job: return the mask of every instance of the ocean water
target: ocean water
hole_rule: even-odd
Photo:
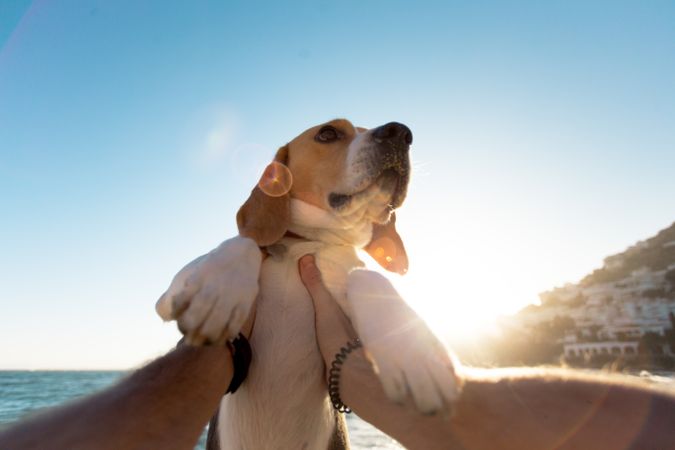
[[[40,409],[57,405],[69,400],[103,389],[118,380],[126,372],[112,371],[0,371],[0,429],[10,423]],[[347,418],[352,448],[359,449],[393,450],[403,448],[398,443],[367,423],[361,420],[352,413]],[[635,375],[653,382],[675,388],[675,374],[671,372],[651,373],[643,372]],[[204,445],[206,434],[204,433],[195,449],[204,449]]]
[[[40,409],[57,405],[69,400],[103,389],[118,380],[126,372],[112,371],[0,371],[0,429],[12,422]],[[347,418],[352,448],[359,449],[393,450],[402,448],[398,443],[367,423],[361,420],[353,414],[349,414]],[[199,442],[195,449],[204,449],[205,432]]]

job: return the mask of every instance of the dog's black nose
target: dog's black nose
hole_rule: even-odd
[[[397,122],[391,122],[374,129],[372,134],[375,139],[383,141],[388,140],[394,142],[401,142],[407,145],[411,145],[413,139],[411,130],[406,126]]]

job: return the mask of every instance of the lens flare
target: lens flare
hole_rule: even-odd
[[[386,267],[395,259],[397,252],[396,245],[390,238],[386,237],[380,237],[370,244],[370,247],[374,249],[371,254],[372,257],[382,265]]]
[[[266,168],[257,186],[266,194],[272,197],[280,197],[286,194],[290,191],[292,185],[293,179],[291,172],[285,165],[277,161],[273,161]]]

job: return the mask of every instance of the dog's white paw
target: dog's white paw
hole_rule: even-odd
[[[389,281],[379,273],[358,269],[349,274],[347,295],[352,315],[351,319],[363,343],[366,353],[374,364],[386,393],[391,400],[401,403],[410,393],[420,413],[430,414],[447,409],[459,396],[460,386],[452,356],[416,313],[407,305]]]
[[[156,310],[162,319],[167,320],[177,319],[179,328],[185,335],[189,343],[199,344],[206,340],[213,342],[219,342],[236,337],[248,316],[259,290],[259,276],[262,257],[259,246],[251,239],[238,236],[224,242],[211,252],[196,259],[183,268],[174,278],[168,290],[161,296],[156,305]]]

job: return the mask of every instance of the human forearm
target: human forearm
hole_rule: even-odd
[[[24,449],[39,448],[66,449],[95,448],[99,449],[144,448],[184,449],[193,447],[205,425],[214,412],[232,377],[232,361],[229,350],[225,347],[196,347],[183,346],[140,369],[114,386],[102,392],[57,409],[42,413],[0,433],[0,448]]]
[[[623,377],[602,375],[593,376],[568,370],[534,369],[512,369],[468,370],[461,397],[453,407],[451,416],[426,416],[419,414],[410,400],[400,405],[390,403],[363,354],[353,353],[344,364],[341,376],[340,391],[343,401],[364,419],[375,425],[410,449],[479,449],[568,448],[588,449],[597,448],[647,448],[670,449],[675,448],[672,426],[675,415],[675,395]]]
[[[391,403],[362,349],[350,353],[342,366],[339,387],[341,400],[363,418],[412,449],[449,449],[598,448],[675,448],[672,426],[675,415],[675,394],[660,391],[625,377],[595,376],[569,370],[533,369],[487,370],[463,370],[463,392],[451,408],[451,414],[427,416],[421,414],[409,399],[401,404]],[[301,275],[314,303],[318,345],[328,368],[341,347],[354,338],[354,330],[321,281],[321,276],[311,257],[303,257],[300,262]]]
[[[455,448],[446,444],[455,440],[446,426],[433,427],[434,423],[419,420],[430,416],[422,416],[410,401],[400,405],[391,402],[385,393],[379,380],[374,372],[371,362],[367,360],[363,349],[358,349],[349,353],[342,367],[339,383],[339,389],[341,400],[362,418],[398,440],[408,448],[430,449],[439,448]],[[311,256],[305,256],[300,261],[300,271],[302,279],[311,295],[315,309],[315,320],[318,344],[325,361],[326,367],[330,367],[336,353],[344,346],[355,338],[355,333],[346,317],[332,298],[321,281],[321,275]],[[430,426],[435,433],[432,437],[438,439],[438,433],[445,434],[442,445],[438,445],[437,441],[427,438],[432,434],[421,431]]]
[[[535,369],[492,370],[470,371],[451,423],[453,432],[466,448],[486,449],[559,448],[617,448],[646,448],[675,449],[672,427],[675,416],[675,395],[621,376],[591,375],[569,370]]]
[[[373,371],[371,362],[367,360],[362,350],[356,350],[349,355],[342,367],[339,386],[341,400],[360,417],[378,428],[385,433],[397,440],[407,448],[428,450],[439,449],[463,449],[450,427],[447,415],[429,416],[422,415],[415,406],[413,401],[409,398],[401,404],[393,403],[386,395],[379,380]]]

